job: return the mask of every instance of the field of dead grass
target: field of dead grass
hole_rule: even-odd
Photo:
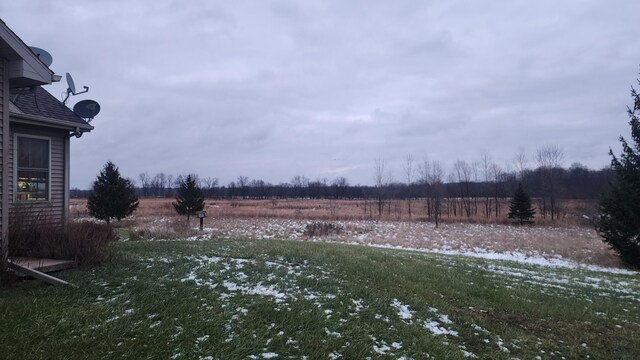
[[[430,221],[425,212],[426,200],[393,200],[384,202],[384,210],[382,214],[378,214],[378,204],[375,200],[277,199],[254,200],[250,199],[206,199],[207,216],[215,218],[274,218],[316,220],[339,220],[343,221],[362,220],[417,222]],[[585,220],[584,215],[591,217],[595,214],[597,208],[595,201],[569,200],[561,202],[561,217],[553,221],[549,218],[544,219],[538,214],[535,220],[537,225],[566,226],[590,226],[589,222]],[[509,203],[506,199],[500,202],[500,214],[496,219],[492,205],[491,216],[485,216],[483,203],[479,200],[473,205],[478,209],[476,214],[470,217],[458,214],[454,215],[452,211],[448,214],[444,213],[441,217],[441,222],[447,223],[512,224],[507,218]],[[137,216],[173,216],[176,212],[171,204],[174,200],[170,198],[143,198],[136,213]],[[71,199],[71,211],[72,217],[88,216],[85,199]]]
[[[621,268],[620,260],[601,240],[597,233],[585,221],[580,225],[561,220],[555,225],[515,226],[506,222],[498,224],[477,221],[473,223],[450,220],[443,223],[438,229],[423,216],[413,216],[408,222],[408,216],[399,220],[364,216],[363,208],[371,206],[363,201],[295,200],[208,200],[204,232],[197,231],[197,219],[187,225],[185,217],[177,217],[169,199],[142,199],[139,209],[134,216],[122,222],[120,226],[130,230],[131,237],[175,238],[186,237],[224,238],[245,237],[261,239],[284,239],[310,241],[330,241],[370,245],[397,246],[409,248],[442,250],[446,251],[512,253],[556,259],[568,259],[579,263]],[[88,218],[85,200],[71,199],[71,213],[73,218]],[[331,228],[331,233],[317,234],[308,231],[314,228]],[[414,201],[412,207],[417,210],[421,205],[419,201]],[[573,204],[578,209],[582,204]],[[326,224],[318,227],[317,223]]]

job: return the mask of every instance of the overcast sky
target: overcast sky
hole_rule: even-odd
[[[70,71],[78,88],[89,86],[91,92],[71,98],[70,106],[82,99],[96,99],[103,109],[92,123],[96,130],[72,141],[71,187],[88,188],[105,161],[113,160],[125,176],[137,179],[140,172],[180,174],[191,173],[219,178],[224,185],[241,175],[274,183],[289,182],[295,174],[312,179],[345,176],[351,184],[373,184],[374,159],[382,158],[397,181],[404,181],[402,164],[407,156],[440,160],[449,168],[456,160],[476,161],[484,151],[503,167],[510,167],[520,146],[532,157],[537,147],[554,143],[565,151],[564,166],[579,162],[596,169],[609,164],[608,148],[620,149],[617,136],[630,134],[625,111],[631,100],[628,92],[638,76],[640,60],[640,1],[626,1],[314,1],[53,1],[1,1],[0,18],[29,45],[44,48],[53,55],[52,70],[61,75]],[[64,80],[46,88],[59,99],[67,86]]]

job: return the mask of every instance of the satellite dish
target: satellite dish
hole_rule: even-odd
[[[74,82],[72,77],[70,73],[67,72],[66,74],[66,78],[68,85],[68,91],[74,95],[76,94],[76,90]]]
[[[68,85],[67,93],[65,99],[63,100],[63,104],[66,104],[66,102],[71,94],[76,95],[88,92],[89,88],[86,86],[84,86],[84,91],[78,92],[76,92],[76,89],[75,84],[72,77],[70,73],[66,72],[66,78]]]
[[[51,55],[46,51],[42,49],[35,47],[30,47],[31,51],[38,57],[40,61],[46,65],[48,67],[52,65],[53,59]]]
[[[73,112],[80,117],[86,119],[93,119],[100,111],[100,107],[99,103],[93,100],[87,99],[88,100],[83,100],[75,104],[73,108]]]

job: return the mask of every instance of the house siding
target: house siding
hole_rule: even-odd
[[[7,75],[7,63],[5,59],[0,58],[0,241],[2,244],[0,247],[0,270],[6,263],[8,255],[2,250],[7,248],[8,236],[6,232],[8,231],[8,210],[6,206],[8,199],[6,188],[8,187],[8,181],[6,171],[6,165],[5,160],[9,149],[5,146],[8,135],[5,130],[9,124],[9,81]]]
[[[10,210],[20,209],[49,222],[60,223],[64,222],[66,212],[65,207],[65,147],[67,143],[67,131],[40,127],[36,127],[19,124],[12,124],[9,142],[11,150],[9,157],[9,183],[8,190],[10,206]],[[45,137],[50,139],[50,184],[49,201],[16,201],[14,197],[15,189],[15,164],[14,160],[15,146],[14,142],[16,134],[21,135],[31,135],[41,137]]]
[[[4,117],[5,113],[4,108],[5,69],[5,60],[0,58],[0,209],[3,209],[3,196],[4,190],[2,185],[4,177],[3,168],[4,170],[3,163],[4,158],[3,155],[3,140]],[[0,211],[0,239],[4,238],[4,233],[5,227],[3,226],[5,218],[4,211]]]

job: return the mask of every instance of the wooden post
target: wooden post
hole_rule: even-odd
[[[196,214],[198,216],[199,220],[199,227],[200,231],[203,231],[203,221],[206,216],[206,211],[197,211]]]

